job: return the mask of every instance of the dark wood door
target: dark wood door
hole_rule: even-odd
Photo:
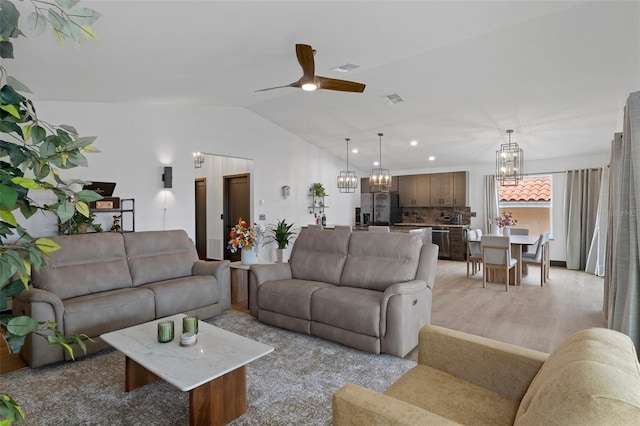
[[[195,180],[195,223],[196,245],[197,252],[200,259],[205,260],[207,259],[207,219],[206,196],[206,178],[199,178]]]
[[[224,176],[224,236],[225,254],[224,258],[233,261],[237,261],[241,260],[240,252],[232,253],[226,248],[231,228],[236,225],[240,216],[249,223],[253,223],[250,217],[250,174],[241,174],[243,175]]]

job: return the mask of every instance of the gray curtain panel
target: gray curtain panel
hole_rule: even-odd
[[[627,99],[621,143],[613,143],[610,171],[609,233],[607,239],[607,250],[610,254],[607,266],[607,276],[605,280],[605,297],[607,305],[605,310],[609,328],[620,331],[630,336],[636,347],[640,347],[640,249],[639,245],[640,233],[638,203],[640,192],[640,92],[633,92]]]
[[[589,251],[595,230],[602,173],[602,168],[588,169],[567,171],[565,194],[565,226],[567,269],[580,270],[585,270]]]
[[[486,234],[497,234],[497,228],[494,220],[499,216],[499,206],[497,180],[494,175],[485,175],[485,195],[484,199],[485,205],[486,228],[482,230]]]
[[[602,178],[600,188],[599,200],[597,209],[595,229],[588,255],[586,268],[585,271],[598,276],[605,276],[606,241],[608,222],[609,184],[609,166],[603,167]]]

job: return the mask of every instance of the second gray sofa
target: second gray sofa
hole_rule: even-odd
[[[294,245],[289,262],[284,264],[252,265],[250,275],[250,313],[261,321],[284,328],[317,336],[372,353],[387,353],[403,357],[417,345],[419,329],[430,322],[432,297],[438,251],[438,246],[431,244],[424,244],[420,238],[404,233],[388,233],[307,230],[301,232]]]

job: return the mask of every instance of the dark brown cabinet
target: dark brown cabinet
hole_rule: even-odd
[[[452,172],[431,174],[409,175],[397,177],[400,203],[400,207],[462,207],[467,206],[467,190],[468,172],[464,171],[462,172]]]
[[[450,250],[451,260],[463,261],[465,260],[466,250],[464,238],[464,228],[460,227],[450,227]]]
[[[408,175],[398,177],[399,203],[401,207],[426,207],[430,205],[430,189],[431,185],[430,180],[430,175],[426,174],[421,175]]]

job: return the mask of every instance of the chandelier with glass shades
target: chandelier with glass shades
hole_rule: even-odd
[[[358,178],[355,173],[356,172],[349,171],[349,138],[345,138],[347,145],[347,164],[346,171],[340,171],[337,180],[337,185],[339,192],[344,193],[354,193],[358,186]]]
[[[378,133],[379,138],[380,154],[380,158],[378,164],[378,168],[372,170],[369,180],[370,192],[389,192],[391,185],[392,178],[390,174],[389,169],[382,168],[381,153],[381,139],[383,135],[382,133]]]
[[[511,135],[514,130],[507,130],[508,138],[508,144],[501,144],[500,149],[496,153],[496,177],[500,186],[517,186],[522,179],[523,173],[523,164],[524,158],[523,151],[516,142],[511,143]]]

